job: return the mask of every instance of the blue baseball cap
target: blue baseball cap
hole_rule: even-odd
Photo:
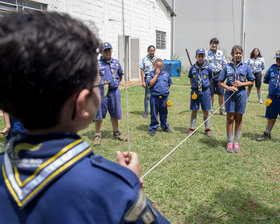
[[[279,49],[276,53],[275,58],[280,58],[280,51]]]
[[[101,47],[102,52],[103,51],[107,49],[112,49],[112,47],[110,43],[108,42],[104,42]]]
[[[203,49],[197,49],[196,51],[196,55],[202,54],[205,55],[205,50]]]

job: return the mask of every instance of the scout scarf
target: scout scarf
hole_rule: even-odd
[[[152,59],[149,54],[146,56],[153,65],[154,63],[157,58],[154,56]]]
[[[23,142],[19,135],[18,135],[11,140],[12,142],[4,154],[4,160],[2,164],[2,171],[6,186],[13,198],[17,203],[19,207],[23,208],[27,204],[44,189],[65,172],[68,170],[80,160],[89,155],[92,151],[88,144],[85,142],[77,135],[68,134],[65,138],[52,139],[42,142],[39,141],[31,143],[30,138]]]
[[[206,63],[204,62],[201,67],[197,65],[197,64],[196,62],[195,67],[199,70],[198,79],[198,91],[202,92],[202,86],[201,75],[201,71],[205,69],[206,67]]]
[[[113,68],[113,62],[111,61],[113,61],[112,57],[109,61],[105,61],[109,64],[111,72],[113,80],[113,83],[115,83],[115,72]]]

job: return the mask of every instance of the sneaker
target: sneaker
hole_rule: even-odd
[[[168,128],[164,128],[163,131],[168,133],[172,133],[172,131]]]
[[[256,139],[258,141],[264,141],[272,139],[271,138],[271,134],[267,134],[265,131],[262,136]]]
[[[212,134],[209,128],[205,130],[205,133],[208,137],[212,137]]]
[[[260,104],[263,104],[263,102],[261,98],[259,101]]]
[[[154,136],[156,132],[157,131],[153,129],[151,130],[150,131],[150,135],[153,136]]]
[[[233,153],[233,144],[232,143],[228,143],[227,146],[226,151],[229,153]]]
[[[189,135],[191,135],[193,133],[195,129],[191,128],[189,128],[188,136]]]
[[[114,138],[119,140],[122,141],[127,141],[127,138],[121,133],[123,132],[115,131],[113,133]]]
[[[95,133],[94,138],[93,144],[96,146],[100,145],[101,143],[101,137],[102,139],[101,133]]]
[[[143,118],[147,118],[148,114],[148,112],[144,112],[143,117]]]
[[[233,149],[235,153],[236,153],[240,152],[239,144],[240,143],[236,142],[235,141]]]
[[[225,110],[224,109],[220,109],[220,115],[221,115],[225,116],[226,114]]]

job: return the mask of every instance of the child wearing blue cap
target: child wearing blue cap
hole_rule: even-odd
[[[239,140],[241,132],[242,122],[242,118],[246,108],[247,96],[245,86],[253,85],[254,77],[252,72],[249,66],[241,61],[243,52],[242,47],[238,45],[234,45],[231,51],[232,58],[232,62],[225,65],[221,74],[219,78],[221,87],[226,88],[225,97],[225,106],[227,114],[226,131],[227,129],[227,146],[226,150],[230,153],[236,152],[237,154],[240,150],[239,145]],[[235,127],[234,144],[232,144],[233,123],[235,122]],[[226,83],[223,82],[226,80]]]
[[[257,141],[270,140],[271,138],[271,132],[274,125],[276,121],[278,115],[280,115],[280,83],[280,71],[279,73],[280,67],[280,50],[278,50],[275,57],[276,59],[276,64],[271,65],[269,69],[267,71],[264,77],[264,83],[269,84],[269,87],[268,92],[269,92],[266,103],[265,102],[266,108],[266,112],[265,116],[268,120],[267,122],[266,129],[261,137],[257,138]]]
[[[211,111],[211,95],[209,86],[212,81],[212,70],[208,64],[205,60],[205,49],[197,49],[195,59],[196,57],[197,62],[190,68],[188,77],[190,78],[191,88],[190,110],[192,110],[191,119],[191,126],[189,130],[189,136],[195,129],[195,124],[197,116],[197,112],[200,104],[203,111],[204,120],[207,120],[205,123],[205,133],[208,137],[212,136],[209,126],[209,118],[207,121],[209,114],[210,109]]]

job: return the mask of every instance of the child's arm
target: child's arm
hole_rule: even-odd
[[[190,84],[192,87],[192,78],[190,78]]]
[[[4,112],[3,111],[3,115],[5,123],[5,128],[1,131],[0,132],[1,134],[6,135],[8,134],[11,128],[10,122],[10,118],[8,113]]]
[[[150,80],[149,85],[149,86],[153,86],[155,83],[157,79],[157,78],[161,71],[158,69],[156,69],[155,72],[155,76]]]
[[[224,83],[224,81],[220,80],[219,83],[220,86],[225,89],[231,91],[236,92],[234,91],[238,91],[238,89],[234,86],[229,86]]]

